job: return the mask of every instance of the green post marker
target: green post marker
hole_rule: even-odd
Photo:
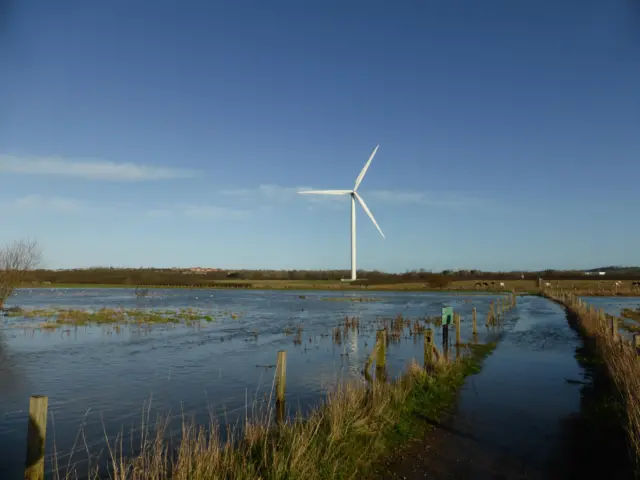
[[[443,307],[442,308],[442,325],[451,325],[453,322],[453,307],[447,306]]]

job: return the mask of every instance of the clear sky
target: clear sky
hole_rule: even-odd
[[[388,238],[384,240],[358,208],[358,268],[387,270],[469,268],[506,270],[640,264],[640,3],[626,0],[416,1],[298,0],[284,1],[0,0],[0,244],[26,236],[40,241],[46,267],[123,266],[192,266],[301,269],[349,267],[349,200],[345,197],[326,200],[296,195],[301,187],[349,189],[376,144],[381,146],[359,190]]]

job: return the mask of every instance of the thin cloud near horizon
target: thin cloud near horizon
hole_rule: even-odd
[[[128,162],[119,163],[105,160],[73,159],[58,157],[39,157],[8,155],[0,155],[0,172],[6,173],[28,175],[46,175],[77,178],[89,180],[120,182],[137,182],[192,178],[196,176],[197,171],[188,169],[179,169],[167,167],[145,165]]]
[[[470,196],[462,193],[456,192],[402,191],[396,190],[369,190],[360,193],[366,199],[371,199],[380,203],[392,205],[418,205],[439,208],[465,208],[481,206],[485,206],[492,203],[489,199]],[[312,203],[332,203],[344,200],[343,196],[319,195],[298,195],[299,191],[319,189],[310,187],[287,187],[271,184],[262,184],[255,188],[229,188],[218,191],[219,195],[227,196],[245,200],[254,200],[258,198],[279,202],[291,201],[296,198]]]

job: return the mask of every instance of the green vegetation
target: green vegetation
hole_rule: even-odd
[[[174,324],[183,322],[187,323],[203,321],[210,322],[215,320],[215,316],[189,308],[185,308],[177,310],[155,311],[150,311],[130,309],[123,309],[104,308],[94,311],[75,309],[50,309],[12,310],[7,315],[11,317],[17,317],[43,319],[47,321],[41,324],[41,328],[54,329],[59,326],[67,325],[78,326],[112,324]],[[224,311],[221,315],[234,319],[240,318],[243,314]]]
[[[457,392],[467,376],[479,372],[482,359],[492,351],[496,344],[470,347],[470,355],[450,363],[443,363],[429,373],[414,362],[402,377],[391,383],[375,382],[367,386],[358,381],[341,384],[327,395],[325,402],[304,418],[300,417],[274,426],[270,414],[263,418],[246,421],[243,432],[224,442],[220,439],[219,428],[215,423],[204,429],[185,420],[178,446],[172,450],[168,443],[163,421],[159,422],[154,435],[147,434],[140,454],[130,459],[122,454],[122,441],[116,441],[110,452],[113,472],[111,477],[118,480],[167,478],[182,479],[192,478],[203,479],[292,479],[361,478],[372,474],[382,458],[410,439],[417,438],[436,421],[446,414],[455,402]],[[74,479],[74,471],[66,477]],[[99,478],[99,471],[93,478]]]

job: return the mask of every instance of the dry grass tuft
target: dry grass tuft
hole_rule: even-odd
[[[588,306],[578,300],[575,295],[555,292],[546,292],[547,296],[568,306],[576,315],[585,333],[594,339],[599,353],[624,402],[626,414],[626,428],[629,440],[629,444],[636,458],[636,462],[640,462],[640,357],[635,347],[617,333],[614,337],[611,325],[612,317],[596,310],[593,306]]]
[[[169,441],[168,420],[159,421],[152,432],[147,427],[138,454],[126,457],[122,436],[109,446],[109,472],[93,470],[92,479],[107,473],[113,480],[182,479],[286,479],[358,478],[368,471],[381,455],[387,453],[397,432],[415,427],[424,417],[443,410],[455,397],[455,392],[467,374],[474,373],[469,367],[472,361],[468,358],[451,363],[439,362],[434,370],[427,372],[414,361],[400,378],[390,383],[354,381],[338,384],[327,395],[325,401],[305,418],[300,417],[275,425],[270,407],[264,415],[245,420],[243,428],[230,431],[227,440],[222,440],[218,424],[214,421],[204,428],[184,419],[175,445]],[[79,477],[72,467],[65,475],[58,474],[56,478],[70,480]]]

